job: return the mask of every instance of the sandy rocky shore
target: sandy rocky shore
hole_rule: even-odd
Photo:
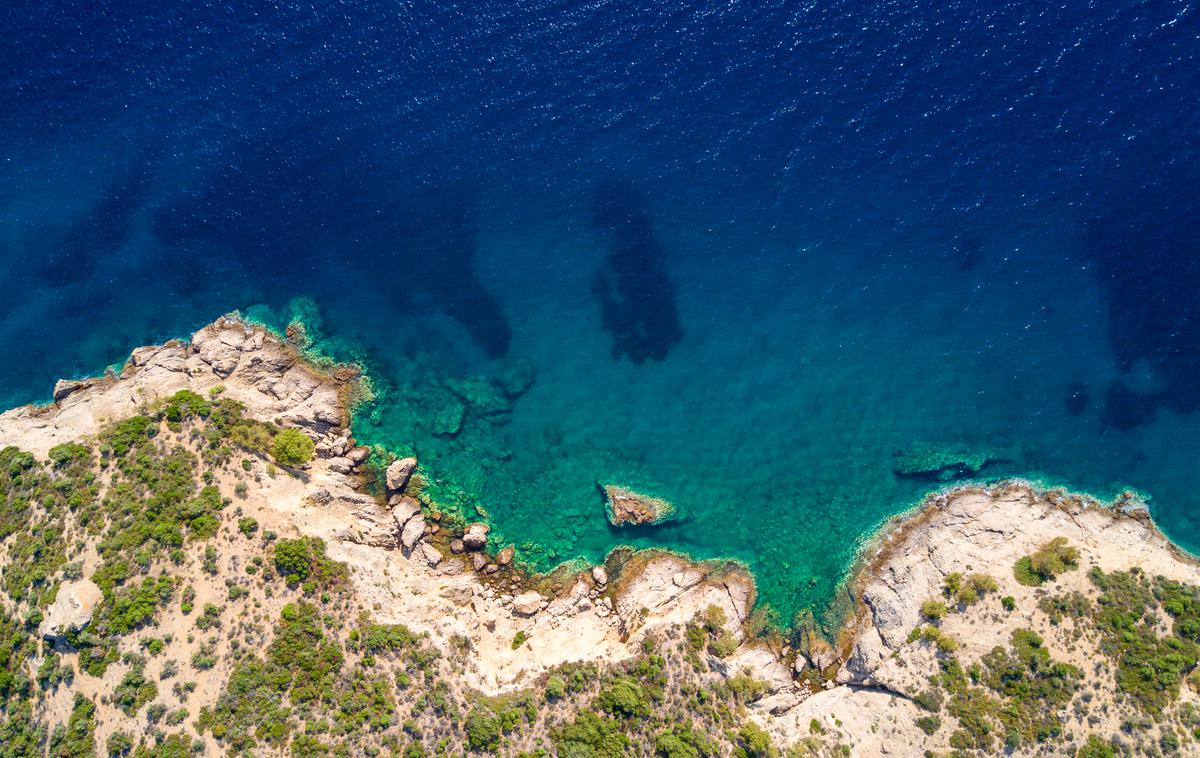
[[[529,687],[552,666],[570,661],[620,661],[634,656],[645,633],[687,622],[711,605],[721,607],[740,646],[723,660],[710,656],[709,665],[726,676],[746,673],[769,684],[769,691],[753,705],[752,716],[783,745],[813,734],[815,722],[863,755],[910,755],[941,746],[914,724],[922,712],[912,699],[938,666],[929,645],[909,638],[921,622],[921,602],[938,594],[950,572],[986,572],[999,581],[999,595],[1013,595],[1018,611],[1005,615],[975,608],[947,617],[941,627],[959,641],[967,658],[1004,643],[1014,628],[1043,625],[1034,612],[1043,589],[1023,586],[1013,578],[1012,563],[1055,537],[1065,537],[1081,551],[1081,570],[1062,577],[1061,589],[1086,589],[1086,569],[1094,565],[1108,571],[1140,566],[1149,574],[1200,584],[1200,569],[1162,536],[1135,502],[1106,507],[1090,499],[1008,483],[991,489],[965,488],[940,494],[886,528],[866,550],[850,587],[859,604],[836,646],[813,644],[803,652],[747,639],[743,630],[756,597],[752,579],[736,565],[718,562],[697,563],[656,551],[570,574],[517,578],[496,568],[514,559],[511,547],[486,544],[486,525],[473,526],[463,540],[451,541],[413,498],[397,493],[383,501],[367,493],[359,472],[370,451],[356,445],[347,428],[346,401],[358,373],[349,367],[322,369],[308,364],[291,344],[229,315],[198,331],[191,339],[135,349],[119,375],[56,384],[53,405],[22,407],[0,414],[0,446],[17,445],[42,457],[57,444],[93,435],[106,424],[185,388],[201,393],[219,385],[256,417],[299,427],[316,439],[318,456],[299,477],[274,477],[249,494],[248,507],[264,526],[287,536],[304,533],[325,539],[330,557],[350,565],[356,594],[379,622],[404,624],[430,637],[448,656],[453,654],[452,636],[470,637],[473,652],[463,669],[464,684],[489,694]],[[400,490],[411,466],[401,461],[391,470],[392,486]],[[529,642],[516,651],[510,643],[521,630]]]

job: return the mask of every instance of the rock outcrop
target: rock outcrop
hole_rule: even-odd
[[[43,637],[57,644],[65,643],[67,634],[84,628],[91,622],[95,609],[103,599],[103,595],[99,587],[90,580],[79,580],[61,585],[54,601],[47,609],[39,631]]]
[[[613,526],[634,525],[656,525],[675,517],[676,509],[674,505],[660,498],[647,495],[616,485],[606,485],[602,487],[606,501],[606,509],[609,521]]]

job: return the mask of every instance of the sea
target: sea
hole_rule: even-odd
[[[493,545],[514,544],[520,562],[539,572],[628,545],[741,561],[756,575],[761,605],[783,623],[806,611],[828,620],[859,547],[885,520],[946,485],[1016,476],[1109,498],[1128,489],[1145,496],[1157,522],[1182,547],[1200,551],[1200,13],[1194,0],[804,1],[561,0],[83,3],[13,0],[0,8],[0,406],[48,401],[55,379],[98,374],[138,346],[184,335],[232,310],[281,328],[299,319],[314,351],[365,365],[375,395],[356,409],[352,431],[363,442],[419,457],[437,502],[491,523]],[[605,518],[602,485],[621,484],[675,503],[676,519],[654,526],[612,528]]]

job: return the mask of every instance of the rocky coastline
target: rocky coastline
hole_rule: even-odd
[[[356,444],[347,413],[362,373],[354,366],[320,366],[308,361],[297,346],[233,314],[199,330],[189,339],[135,349],[119,374],[56,384],[51,405],[22,407],[0,414],[0,448],[11,444],[42,458],[61,444],[95,437],[105,426],[184,390],[236,398],[253,416],[302,431],[312,440],[315,457],[288,477],[267,477],[244,506],[265,529],[323,540],[329,557],[347,564],[358,608],[378,623],[404,623],[449,656],[466,641],[471,652],[457,672],[466,687],[493,697],[536,685],[557,667],[578,661],[612,663],[635,658],[647,639],[709,619],[713,641],[702,646],[701,668],[729,682],[744,676],[763,685],[747,705],[750,717],[780,745],[807,745],[813,752],[851,745],[855,755],[911,754],[954,748],[960,729],[932,727],[923,700],[928,681],[948,659],[940,641],[953,637],[959,656],[984,655],[1018,629],[1034,628],[1048,640],[1058,640],[1056,626],[1038,614],[1050,588],[1025,586],[1014,573],[1013,565],[1059,537],[1076,549],[1078,566],[1109,572],[1138,571],[1200,586],[1200,567],[1157,530],[1145,509],[1131,494],[1111,504],[1057,490],[1042,491],[1017,480],[986,487],[962,486],[932,494],[916,508],[889,521],[864,547],[846,588],[856,605],[832,646],[806,628],[786,634],[754,625],[755,582],[742,565],[721,561],[698,562],[665,551],[616,549],[603,564],[536,575],[520,570],[513,545],[493,545],[486,522],[467,522],[425,496],[417,458],[379,460],[381,452]],[[671,505],[613,486],[605,488],[614,523],[656,524],[674,513]],[[59,627],[87,625],[78,598],[96,600],[93,584],[66,591],[45,628],[46,638],[64,636]],[[1064,715],[1056,738],[1076,740],[1114,725],[1123,701],[1113,694],[1111,714]],[[953,575],[980,576],[982,601],[960,602],[933,619],[930,601],[946,596]],[[1053,578],[1063,590],[1094,598],[1086,569]],[[1185,686],[1177,700],[1191,704],[1197,695]],[[1107,678],[1097,674],[1096,688],[1111,690]],[[1011,751],[1019,755],[1038,746],[1023,744]]]

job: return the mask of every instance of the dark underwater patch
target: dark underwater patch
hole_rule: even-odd
[[[1073,417],[1077,417],[1083,414],[1087,408],[1090,402],[1090,395],[1086,383],[1080,382],[1074,382],[1068,385],[1064,399],[1064,405],[1069,415]]]
[[[637,365],[649,360],[663,361],[684,335],[676,307],[676,288],[665,268],[665,251],[655,234],[653,221],[642,198],[629,182],[606,178],[597,189],[594,217],[595,225],[607,236],[610,247],[603,264],[593,279],[592,296],[600,311],[602,326],[613,339],[612,355],[614,362],[627,355]]]
[[[117,253],[130,239],[134,217],[146,201],[151,177],[149,165],[139,165],[109,185],[88,212],[73,222],[60,242],[47,253],[37,270],[40,277],[51,286],[72,285],[89,279],[103,260]]]
[[[1093,265],[1106,295],[1107,337],[1119,369],[1128,372],[1136,361],[1146,362],[1162,388],[1143,392],[1116,381],[1106,390],[1102,418],[1104,424],[1126,432],[1153,420],[1163,407],[1187,415],[1200,408],[1200,203],[1194,178],[1174,172],[1156,178],[1137,193],[1117,196],[1085,223],[1084,252]]]

